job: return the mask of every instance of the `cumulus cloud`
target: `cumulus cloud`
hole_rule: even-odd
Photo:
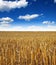
[[[12,9],[18,8],[25,7],[29,4],[28,3],[26,0],[22,0],[18,1],[19,0],[12,1],[8,1],[0,0],[0,11],[8,11]]]
[[[13,23],[13,19],[9,17],[4,17],[0,18],[0,26],[9,26],[12,21]]]
[[[18,19],[23,19],[27,21],[28,21],[35,18],[41,16],[38,14],[33,14],[31,15],[27,14],[23,16],[19,16]],[[42,14],[41,13],[41,15],[42,15]]]
[[[43,21],[43,24],[47,24],[50,25],[56,23],[53,21]]]

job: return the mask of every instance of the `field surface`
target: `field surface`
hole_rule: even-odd
[[[0,32],[0,65],[56,65],[56,32]]]

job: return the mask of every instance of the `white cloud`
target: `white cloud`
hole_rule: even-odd
[[[18,19],[23,19],[28,21],[35,18],[41,16],[38,14],[33,14],[31,15],[27,14],[24,16],[19,16]],[[42,15],[42,14],[41,13],[41,15]]]
[[[14,27],[9,26],[5,27],[7,26],[2,27],[4,26],[0,26],[0,31],[23,31],[23,27],[21,26],[12,26]]]
[[[0,0],[0,11],[8,11],[12,9],[18,8],[25,7],[29,4],[28,3],[26,0],[22,0],[18,1],[19,0],[13,1],[6,1]]]
[[[2,21],[6,23],[12,22],[14,20],[12,18],[8,17],[2,17],[4,18],[0,18],[0,21]]]
[[[34,26],[27,26],[29,27],[25,30],[28,31],[56,31],[56,26],[44,26],[46,27],[42,26],[36,26],[32,25]]]
[[[43,21],[43,24],[47,24],[50,25],[56,23],[53,21]]]
[[[4,18],[0,18],[0,26],[9,26],[12,21],[13,23],[13,19],[9,17],[2,17]]]
[[[32,25],[32,26],[23,27],[25,26],[19,26],[7,27],[1,27],[0,25],[0,31],[56,31],[56,26],[48,26],[46,27],[42,26],[38,26]]]

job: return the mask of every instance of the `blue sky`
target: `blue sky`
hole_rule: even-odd
[[[56,0],[0,0],[0,31],[56,31]]]

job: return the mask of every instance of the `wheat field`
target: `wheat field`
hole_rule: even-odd
[[[56,32],[0,32],[0,65],[56,65]]]

